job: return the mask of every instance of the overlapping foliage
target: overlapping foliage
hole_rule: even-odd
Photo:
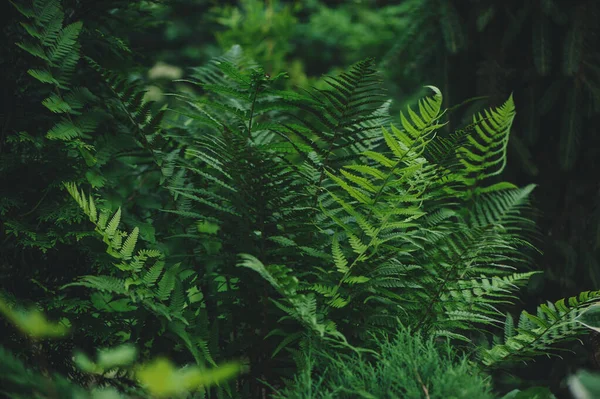
[[[595,289],[598,283],[599,236],[597,228],[600,214],[597,178],[586,171],[598,169],[599,143],[595,130],[600,112],[600,65],[597,21],[600,10],[598,1],[545,0],[541,1],[447,1],[438,9],[439,1],[408,1],[412,4],[408,14],[412,16],[412,26],[398,35],[396,45],[389,52],[385,61],[392,65],[399,63],[400,82],[407,84],[425,79],[448,89],[452,96],[451,102],[468,97],[485,96],[487,100],[473,103],[472,110],[496,103],[512,91],[520,107],[510,145],[511,155],[514,159],[507,171],[511,176],[540,184],[540,226],[548,235],[543,248],[545,256],[539,258],[547,272],[547,292],[573,293],[578,289]],[[458,114],[452,122],[457,125],[463,122]],[[470,117],[471,110],[465,110],[466,117]],[[490,43],[495,43],[495,51],[491,50]]]
[[[328,354],[334,365],[343,360],[376,365],[363,387],[345,387],[350,395],[373,395],[364,390],[395,368],[384,367],[402,346],[427,347],[427,352],[467,379],[469,370],[510,367],[515,361],[553,354],[560,343],[584,332],[577,319],[600,295],[597,291],[539,306],[536,315],[523,311],[515,328],[512,313],[519,291],[534,274],[530,264],[536,232],[529,198],[535,186],[518,187],[500,179],[506,165],[510,132],[516,113],[512,95],[500,105],[475,114],[463,129],[448,132],[449,115],[440,89],[428,85],[429,95],[401,114],[397,123],[389,114],[390,103],[373,59],[358,62],[343,73],[323,79],[327,87],[292,91],[282,89],[283,73],[271,77],[237,46],[177,82],[186,88],[170,94],[162,110],[145,100],[142,88],[120,71],[99,65],[91,43],[106,37],[76,18],[82,10],[71,5],[67,13],[60,0],[35,0],[31,7],[15,1],[21,26],[16,48],[27,62],[40,62],[36,68],[15,72],[33,88],[18,98],[44,107],[38,123],[19,122],[6,141],[11,153],[0,169],[3,181],[41,172],[38,185],[16,184],[2,204],[3,266],[8,272],[3,290],[8,302],[37,286],[28,299],[76,328],[67,345],[52,341],[32,349],[51,360],[55,369],[91,385],[110,384],[127,393],[140,392],[139,382],[156,395],[168,396],[221,381],[220,385],[191,394],[195,397],[264,397],[269,383],[277,391],[299,371],[300,381],[310,381],[317,368],[306,367],[314,344]],[[133,342],[144,359],[166,354],[177,362],[197,365],[179,370],[163,358],[137,371],[138,383],[122,370],[110,379],[105,373],[121,365],[93,360],[81,353],[71,362],[71,349],[109,347]],[[402,392],[428,391],[429,376],[448,390],[455,389],[438,369],[430,376],[408,374],[386,381]],[[46,383],[3,349],[11,384],[27,373],[26,384],[9,385],[15,395]],[[455,356],[439,357],[434,342],[449,339],[453,348],[474,353],[473,364],[455,365]],[[250,367],[234,381],[222,382],[220,377],[236,374],[239,366],[203,374],[203,367],[238,358]],[[32,363],[32,350],[23,348],[24,339],[12,332],[5,346]],[[23,215],[19,198],[31,203],[37,185],[46,190],[37,204]],[[402,324],[416,335],[402,333],[395,347],[382,345],[382,336],[396,335]],[[126,16],[136,8],[115,1],[113,12]],[[349,377],[338,373],[327,388],[335,392]],[[16,260],[34,249],[48,252],[47,256]],[[20,329],[19,319],[8,305],[1,309]],[[58,377],[53,385],[69,391],[71,383]],[[489,393],[486,382],[473,376],[479,391]],[[51,367],[38,364],[43,373]]]

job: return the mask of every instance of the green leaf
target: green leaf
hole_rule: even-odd
[[[367,195],[358,189],[351,186],[343,180],[327,171],[325,171],[327,175],[351,196],[360,202],[364,204],[368,204],[372,201]]]
[[[115,234],[120,223],[121,215],[121,208],[119,207],[108,224],[104,233],[108,238],[112,238]]]
[[[113,368],[127,366],[133,364],[137,357],[137,350],[132,344],[126,344],[113,348],[98,350],[97,365],[104,370],[109,370]]]
[[[138,227],[135,227],[132,232],[128,236],[120,250],[120,254],[123,259],[127,260],[131,258],[137,242],[139,231]]]
[[[600,374],[583,370],[579,370],[574,376],[569,377],[568,382],[569,387],[574,399],[594,399],[600,397]]]
[[[446,44],[446,47],[450,53],[454,54],[463,48],[465,41],[465,35],[463,29],[464,24],[461,21],[457,10],[451,2],[444,1],[440,3],[440,23],[442,30],[444,40]]]
[[[63,320],[63,322],[55,323],[48,321],[43,313],[36,309],[25,310],[12,307],[0,297],[0,312],[16,327],[22,332],[30,337],[38,339],[51,338],[57,338],[66,336],[69,332],[69,328]]]
[[[53,140],[62,140],[67,141],[81,136],[83,131],[72,122],[68,120],[64,119],[63,121],[58,123],[51,129],[50,129],[46,135],[47,138]]]
[[[87,180],[90,184],[91,184],[93,188],[98,188],[102,187],[106,184],[107,180],[103,175],[94,170],[88,170],[85,175]]]
[[[578,95],[577,88],[573,87],[567,99],[566,109],[563,114],[562,127],[560,135],[559,148],[559,159],[561,169],[567,171],[572,169],[575,165],[579,151],[581,136],[582,113],[578,106]]]
[[[57,113],[66,113],[72,111],[72,110],[68,103],[61,98],[57,94],[53,93],[41,103],[52,112]]]
[[[401,147],[399,143],[386,129],[382,127],[382,133],[385,141],[387,145],[396,157],[400,158],[404,155],[406,151]]]
[[[13,0],[9,0],[12,5],[24,16],[28,18],[31,18],[35,16],[35,14],[33,10],[15,2]]]
[[[97,352],[97,361],[95,362],[82,352],[76,352],[73,359],[76,366],[82,371],[93,374],[103,374],[112,369],[129,366],[133,364],[137,357],[137,349],[132,344],[126,344],[113,348],[102,349]]]
[[[58,86],[59,84],[58,80],[55,79],[49,71],[42,69],[30,69],[26,72],[30,75],[39,81],[43,83],[49,83],[54,84]]]
[[[95,374],[102,374],[103,371],[99,369],[97,365],[84,353],[79,351],[76,351],[73,356],[73,361],[76,367],[82,371],[86,373]]]
[[[552,44],[550,36],[550,28],[548,18],[543,15],[539,15],[535,20],[533,27],[532,45],[533,53],[533,58],[536,69],[541,76],[546,76],[551,72],[552,48]]]
[[[480,13],[479,14],[477,18],[477,23],[476,23],[478,32],[481,32],[486,28],[495,15],[496,10],[494,5],[493,4],[489,6],[482,12]]]
[[[576,321],[589,328],[597,332],[600,332],[600,305],[593,305],[586,310],[580,315],[577,317]]]
[[[210,221],[198,221],[196,225],[199,233],[202,233],[211,235],[215,235],[219,231],[220,227],[218,224],[209,222]]]
[[[516,389],[503,396],[501,399],[556,399],[553,393],[546,387],[533,387],[527,389],[523,391]]]
[[[340,273],[344,274],[348,272],[349,270],[348,266],[348,262],[345,257],[341,249],[338,241],[337,236],[334,236],[332,246],[332,253],[334,261],[336,268]]]
[[[19,47],[30,54],[37,57],[42,59],[43,60],[48,61],[48,58],[45,53],[43,49],[39,46],[35,44],[24,42],[26,43],[16,43],[18,47]]]
[[[54,62],[58,62],[69,54],[78,51],[77,44],[77,39],[83,26],[82,22],[75,22],[63,28],[60,32],[49,54],[49,58]]]
[[[224,364],[212,369],[204,369],[194,366],[176,369],[172,362],[165,358],[158,358],[138,368],[136,373],[136,377],[142,386],[143,386],[153,395],[160,398],[165,398],[175,395],[179,395],[204,387],[208,387],[225,382],[239,374],[242,370],[241,364],[237,363],[230,363]]]

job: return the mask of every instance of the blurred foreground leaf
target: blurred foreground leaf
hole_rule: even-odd
[[[114,348],[107,348],[98,351],[97,360],[96,362],[92,361],[88,356],[81,352],[77,352],[74,357],[74,361],[81,370],[88,373],[103,374],[110,370],[118,367],[129,366],[136,360],[137,354],[137,350],[132,344],[125,344]]]
[[[600,374],[596,373],[591,373],[587,371],[579,371],[578,373],[568,379],[568,384],[572,394],[575,399],[592,399],[600,397]]]
[[[213,385],[217,385],[235,376],[241,372],[241,364],[237,363],[227,363],[213,369],[205,369],[195,366],[190,366],[177,369],[172,362],[165,358],[158,358],[140,367],[136,374],[139,382],[154,395],[158,397],[166,397]]]
[[[589,308],[579,316],[576,320],[583,325],[597,332],[600,332],[600,305],[594,305]]]
[[[48,321],[43,313],[37,309],[32,309],[26,310],[13,307],[0,298],[0,312],[14,325],[22,332],[30,337],[38,339],[49,338],[55,338],[62,337],[68,334],[69,328],[64,322],[55,323]]]

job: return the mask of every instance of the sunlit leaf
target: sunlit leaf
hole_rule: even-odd
[[[27,310],[14,308],[5,302],[0,297],[0,312],[16,327],[25,334],[35,338],[56,338],[68,335],[69,327],[63,322],[55,323],[48,321],[43,313],[36,309]]]
[[[241,369],[241,365],[237,363],[228,363],[213,369],[202,369],[196,366],[191,366],[177,369],[172,362],[165,358],[158,358],[144,365],[139,368],[136,374],[138,381],[152,394],[158,397],[167,397],[180,394],[200,388],[222,383],[240,373]]]

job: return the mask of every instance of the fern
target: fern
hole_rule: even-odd
[[[476,134],[468,137],[469,145],[459,148],[460,160],[464,167],[464,184],[469,187],[476,185],[480,181],[499,174],[503,171],[506,164],[506,153],[510,131],[515,115],[515,109],[512,95],[504,104],[495,110],[485,111],[486,113],[473,116],[473,124]],[[481,187],[481,192],[487,192],[494,189],[494,186]]]
[[[483,350],[481,354],[481,362],[489,367],[499,367],[504,364],[529,359],[540,354],[550,354],[556,344],[568,340],[574,339],[583,332],[583,327],[577,323],[576,318],[600,298],[600,291],[585,291],[576,296],[560,300],[554,303],[550,302],[538,306],[536,314],[531,314],[525,311],[521,313],[517,327],[513,327],[513,319],[509,316],[506,321],[507,325],[503,343],[495,345],[490,349]]]
[[[268,268],[253,256],[242,254],[239,266],[251,269],[257,272],[275,288],[280,292],[288,305],[283,305],[278,302],[273,300],[276,305],[290,316],[296,319],[320,336],[331,336],[332,339],[347,345],[345,338],[336,328],[334,324],[329,321],[318,320],[323,317],[317,315],[316,301],[313,296],[298,293],[298,279],[290,275],[290,270],[283,266],[270,264]],[[282,349],[282,347],[292,342],[293,339],[288,339],[282,342],[275,352],[275,353]],[[294,339],[298,339],[302,335],[295,334]]]
[[[411,229],[417,225],[412,222],[425,214],[415,205],[419,202],[420,190],[417,176],[421,173],[426,173],[420,158],[426,144],[441,125],[435,122],[440,116],[442,97],[435,87],[436,96],[425,99],[419,104],[421,117],[409,109],[409,117],[401,116],[404,132],[392,126],[391,133],[384,128],[382,132],[383,138],[391,153],[392,158],[367,150],[363,155],[372,164],[362,169],[359,164],[345,167],[359,174],[341,171],[343,178],[327,173],[335,185],[330,188],[331,205],[327,207],[321,201],[321,206],[326,215],[330,217],[343,229],[355,256],[347,267],[340,262],[340,250],[336,248],[339,244],[335,240],[333,249],[338,259],[336,263],[336,267],[344,266],[345,271],[337,284],[338,288],[344,283],[352,285],[358,281],[369,281],[365,276],[357,275],[350,279],[353,268],[369,259],[379,246],[402,246],[401,241],[410,242]],[[348,213],[355,222],[356,226],[351,225],[334,215],[342,210]],[[349,300],[343,300],[336,294],[330,304],[336,307],[348,305]],[[401,185],[404,181],[407,185],[416,184],[412,189],[403,192]],[[335,195],[333,189],[336,185],[341,192]],[[341,195],[347,195],[352,202],[343,199]],[[331,208],[335,205],[342,208]],[[399,240],[398,244],[393,242]]]
[[[80,58],[80,47],[78,39],[83,26],[81,22],[75,22],[63,27],[64,14],[59,1],[55,0],[34,1],[32,8],[28,9],[21,6],[16,7],[20,13],[31,21],[22,25],[30,37],[28,41],[17,43],[20,48],[32,55],[43,60],[47,69],[30,69],[29,74],[42,83],[54,85],[55,91],[41,103],[52,112],[66,114],[77,114],[74,109],[81,108],[78,103],[70,104],[73,99],[70,95],[71,86],[71,79]],[[50,139],[71,140],[77,137],[81,137],[84,132],[78,124],[69,117],[64,119],[48,131],[47,136]]]
[[[335,278],[333,272],[326,272],[323,279],[308,288],[322,296],[328,306],[337,309],[368,302],[374,305],[361,319],[370,324],[391,326],[395,317],[408,313],[417,318],[416,328],[431,328],[438,334],[468,340],[460,331],[468,331],[475,325],[499,325],[500,305],[510,304],[518,287],[526,282],[531,274],[510,274],[506,263],[518,264],[527,261],[520,249],[535,232],[533,225],[523,214],[529,211],[528,197],[534,186],[518,189],[510,184],[479,185],[501,172],[505,165],[508,136],[514,115],[514,105],[511,98],[500,108],[475,116],[470,127],[447,138],[437,137],[436,132],[444,125],[441,93],[434,87],[435,96],[419,101],[419,114],[409,108],[407,116],[401,113],[402,131],[392,125],[391,130],[382,129],[382,137],[388,152],[365,151],[362,155],[365,163],[345,165],[339,175],[326,171],[327,180],[324,186],[327,192],[320,200],[322,230],[333,229],[332,252],[333,263],[341,277]],[[456,214],[460,201],[448,199],[449,195],[458,195],[473,202],[469,207]]]
[[[116,278],[109,276],[86,276],[81,278],[80,278],[78,282],[68,284],[62,287],[65,288],[72,286],[82,286],[90,288],[94,288],[95,290],[104,291],[117,294],[126,294],[127,290],[125,281],[121,279]]]
[[[130,259],[133,253],[138,238],[139,232],[139,228],[135,227],[133,231],[128,235],[125,241],[120,250],[120,256],[125,260]]]
[[[154,103],[149,101],[144,100],[145,93],[140,87],[138,82],[128,82],[118,74],[108,71],[91,58],[86,57],[85,60],[101,77],[106,83],[113,95],[112,102],[117,112],[125,117],[122,123],[129,127],[134,138],[138,140],[140,146],[151,152],[159,150],[162,144],[160,134],[161,123],[165,114],[166,110],[162,109],[156,112],[152,110]]]
[[[120,263],[114,263],[115,268],[120,271],[108,276],[91,275],[80,277],[77,281],[64,285],[63,289],[75,286],[81,286],[129,298],[134,303],[141,303],[144,307],[157,316],[170,321],[176,320],[186,326],[190,325],[184,314],[187,303],[185,292],[194,286],[193,282],[185,281],[180,276],[180,264],[171,264],[166,268],[165,256],[161,251],[154,249],[141,249],[135,252],[140,229],[136,227],[128,234],[118,229],[121,222],[121,211],[120,207],[111,217],[107,209],[97,210],[93,195],[87,196],[73,183],[66,183],[65,188],[96,227],[96,232],[107,245],[107,252]],[[193,345],[186,341],[187,346],[197,360],[201,362],[203,358]],[[176,330],[176,335],[185,340],[189,339],[185,327]],[[206,355],[210,359],[210,354],[206,351]]]

